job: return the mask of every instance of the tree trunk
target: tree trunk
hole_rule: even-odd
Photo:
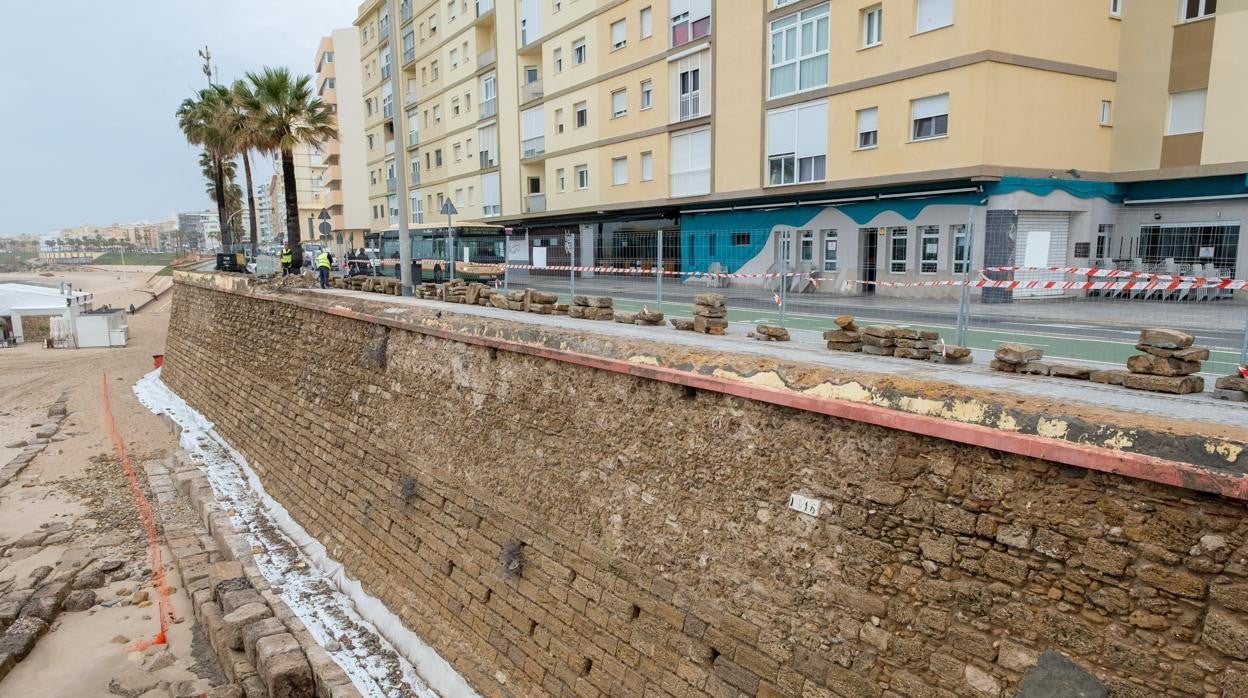
[[[213,158],[215,175],[215,191],[218,211],[219,223],[221,230],[221,241],[224,253],[230,251],[231,238],[229,224],[226,209],[223,160],[214,154]]]
[[[250,167],[248,151],[244,150],[242,154],[244,167],[248,198],[248,203],[250,218],[250,245],[253,258],[258,255],[258,237],[257,218],[252,175]]]
[[[302,267],[303,257],[303,251],[301,245],[300,225],[293,153],[290,148],[282,147],[282,168],[287,229],[287,242],[292,252],[292,264],[297,268]]]

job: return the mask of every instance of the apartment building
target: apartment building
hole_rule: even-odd
[[[360,7],[370,199],[374,230],[397,224],[398,198],[406,195],[417,224],[449,198],[468,219],[498,222],[548,250],[551,265],[570,261],[558,241],[566,232],[580,233],[577,263],[622,258],[616,241],[664,230],[664,264],[675,271],[761,272],[786,268],[823,277],[816,293],[873,293],[872,281],[910,282],[956,278],[983,265],[1168,267],[1239,274],[1248,268],[1248,246],[1240,244],[1241,223],[1248,215],[1248,135],[1235,122],[1248,104],[1248,0],[876,0],[765,0],[754,4],[695,0],[373,1]]]
[[[272,208],[272,200],[270,184],[266,182],[261,184],[257,187],[256,200],[256,209],[258,233],[261,242],[266,244],[274,240],[274,234]]]
[[[292,153],[297,194],[300,240],[305,243],[313,242],[320,243],[322,239],[319,229],[321,212],[327,212],[330,201],[329,192],[326,184],[329,167],[326,161],[326,146],[310,146],[301,143],[295,147]],[[275,209],[281,212],[280,219],[285,221],[285,188],[279,164],[276,179],[277,188],[273,193]]]
[[[331,244],[338,253],[364,246],[364,234],[370,230],[364,142],[361,136],[364,126],[363,78],[360,69],[360,31],[354,27],[337,29],[319,41],[316,58],[316,82],[318,95],[328,104],[335,115],[338,137],[323,144],[324,171],[321,192],[332,230]],[[338,70],[339,65],[348,66],[346,70]]]

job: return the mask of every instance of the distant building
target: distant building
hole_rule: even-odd
[[[331,241],[339,251],[363,246],[365,233],[369,231],[368,196],[364,143],[362,136],[364,125],[364,109],[360,63],[360,35],[357,27],[333,30],[330,36],[322,37],[316,54],[317,92],[334,112],[339,136],[324,144],[324,199],[334,234]],[[338,71],[337,64],[347,66],[346,70]]]
[[[270,183],[261,183],[257,191],[257,213],[259,237],[262,243],[267,243],[273,239],[273,224],[272,205]]]

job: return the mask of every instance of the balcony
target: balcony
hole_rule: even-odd
[[[412,6],[410,0],[401,4],[400,11],[401,23],[405,23],[412,18],[413,14]]]
[[[414,61],[415,55],[415,47],[405,48],[403,54],[403,65],[406,65]]]
[[[413,90],[404,95],[403,102],[405,106],[409,106],[418,102],[419,98],[416,92]]]
[[[689,93],[681,94],[679,98],[679,120],[683,121],[695,118],[701,115],[700,108],[700,91],[695,91]]]
[[[544,145],[544,135],[522,140],[522,158],[529,158],[544,154],[545,150]]]
[[[393,103],[387,103],[383,105],[383,118],[392,118],[394,114],[394,110]]]
[[[397,179],[392,177],[386,180],[387,194],[394,194],[397,190]]]
[[[479,167],[483,169],[489,168],[497,166],[497,155],[489,150],[481,150],[479,153]]]
[[[476,16],[479,17],[494,10],[494,0],[476,0]]]
[[[479,110],[480,118],[484,119],[495,116],[497,113],[497,98],[490,98],[479,103]]]
[[[408,181],[409,188],[414,188],[419,185],[421,180],[419,168],[415,170],[410,170],[409,173],[409,183]]]
[[[536,194],[529,194],[527,197],[527,213],[538,213],[546,211],[546,199],[545,194],[538,193]]]
[[[496,49],[492,47],[477,55],[477,69],[480,70],[496,62]]]
[[[544,94],[542,81],[541,79],[522,85],[520,100],[521,104],[538,99],[542,98]]]
[[[391,28],[388,22],[380,25],[378,32],[379,41],[385,41],[390,37],[391,33]]]
[[[381,79],[385,80],[390,78],[392,74],[392,66],[389,64],[383,64],[381,67]]]
[[[394,156],[396,147],[395,146],[395,140],[387,140],[385,144],[385,150],[386,156],[390,157]]]
[[[408,147],[418,145],[420,140],[418,131],[409,131],[408,142]]]

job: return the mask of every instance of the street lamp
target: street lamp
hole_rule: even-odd
[[[451,199],[448,196],[444,201],[440,212],[447,216],[447,239],[448,257],[450,263],[448,269],[448,280],[454,280],[454,272],[455,256],[454,241],[452,225],[452,216],[458,213]]]

